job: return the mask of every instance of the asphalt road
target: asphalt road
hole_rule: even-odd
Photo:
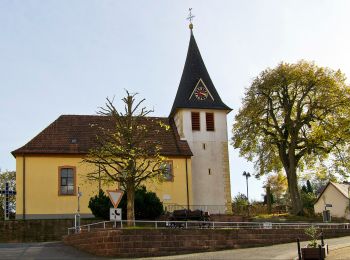
[[[72,247],[64,245],[62,242],[44,242],[42,243],[0,243],[0,259],[30,259],[58,259],[62,260],[69,259],[102,259],[97,257],[78,250]]]
[[[69,246],[64,245],[62,242],[47,242],[43,243],[4,243],[0,244],[0,259],[84,259],[104,259],[106,258],[97,257],[80,251]],[[296,243],[290,243],[286,244],[276,245],[271,246],[252,248],[228,250],[213,252],[201,253],[182,255],[161,257],[145,258],[138,258],[140,259],[173,260],[202,259],[206,260],[210,259],[257,260],[273,259],[274,260],[287,260],[294,259],[297,255],[297,247]],[[350,259],[350,236],[346,237],[331,239],[327,239],[325,242],[329,244],[330,252],[328,259]]]

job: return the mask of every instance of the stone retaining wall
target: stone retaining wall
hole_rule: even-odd
[[[81,250],[100,256],[131,257],[139,257],[169,255],[190,253],[247,247],[260,246],[284,243],[296,241],[298,237],[302,240],[306,240],[303,229],[202,229],[160,229],[156,230],[144,229],[102,229],[89,232],[83,232],[79,234],[74,234],[64,237],[64,242]],[[330,230],[324,230],[325,238],[338,237],[350,235],[350,229],[336,229]]]
[[[61,240],[63,236],[67,234],[67,228],[74,226],[74,219],[62,219],[58,220],[20,220],[0,221],[0,243],[13,242],[36,242],[53,241],[57,241]],[[97,221],[96,219],[87,220],[82,218],[81,225],[93,223]]]

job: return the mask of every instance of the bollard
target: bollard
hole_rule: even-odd
[[[302,260],[301,251],[300,244],[300,240],[301,239],[297,238],[297,242],[298,254],[298,259],[301,260]]]
[[[323,246],[319,245],[319,252],[320,260],[324,260],[324,257],[322,253],[322,247]]]

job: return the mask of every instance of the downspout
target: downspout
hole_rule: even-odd
[[[186,184],[187,200],[187,209],[190,210],[189,205],[189,194],[188,179],[188,169],[187,158],[185,159],[186,161]]]
[[[26,182],[25,175],[26,175],[25,173],[26,167],[25,163],[26,163],[25,159],[25,155],[23,153],[23,167],[22,172],[23,174],[22,179],[23,177],[23,191],[22,189],[23,195],[22,193],[23,199],[23,220],[25,220],[26,216],[24,215],[26,215],[25,198],[25,194],[26,188],[25,190],[26,184],[25,186]]]

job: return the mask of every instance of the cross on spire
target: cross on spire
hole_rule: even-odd
[[[192,21],[195,16],[193,15],[192,14],[192,8],[189,8],[189,14],[187,18],[186,19],[190,21],[189,27],[192,31],[193,27]]]

